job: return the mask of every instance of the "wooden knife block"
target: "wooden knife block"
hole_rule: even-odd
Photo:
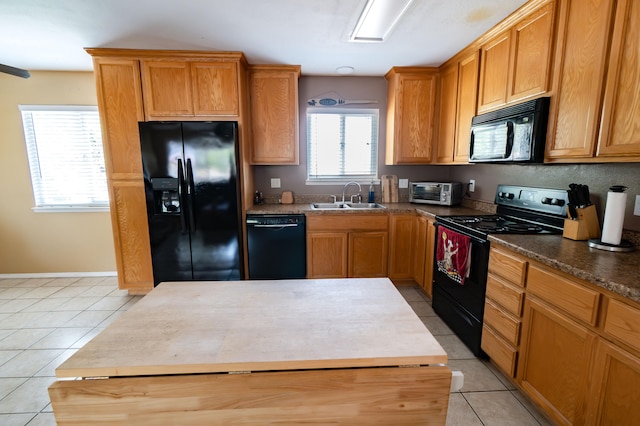
[[[563,237],[574,240],[586,240],[599,238],[601,234],[597,213],[595,205],[591,205],[584,208],[577,208],[577,219],[564,219]]]

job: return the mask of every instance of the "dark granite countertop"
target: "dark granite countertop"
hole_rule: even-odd
[[[629,253],[610,252],[588,247],[587,241],[576,241],[564,238],[560,235],[507,235],[491,234],[488,239],[494,244],[499,244],[527,257],[613,292],[628,299],[640,302],[640,250]],[[246,213],[251,214],[296,214],[315,215],[371,213],[376,214],[410,212],[416,212],[434,219],[436,215],[472,215],[492,213],[491,206],[481,204],[470,207],[448,207],[407,203],[381,203],[386,209],[358,210],[317,210],[311,209],[309,203],[286,204],[269,204],[252,206]]]
[[[576,241],[565,238],[560,235],[505,235],[491,234],[488,239],[494,244],[499,244],[525,256],[611,291],[624,297],[640,302],[640,250],[627,253],[605,251],[589,247],[587,241]]]

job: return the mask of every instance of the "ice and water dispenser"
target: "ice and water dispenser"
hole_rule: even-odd
[[[151,183],[154,196],[154,206],[156,214],[179,214],[181,211],[179,179],[175,178],[152,178]]]

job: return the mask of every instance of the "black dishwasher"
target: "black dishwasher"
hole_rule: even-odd
[[[293,279],[306,277],[306,247],[305,216],[301,214],[282,215],[252,214],[247,216],[246,222],[247,226],[249,279]]]

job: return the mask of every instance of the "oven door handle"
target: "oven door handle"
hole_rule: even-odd
[[[436,234],[438,231],[437,227],[441,226],[466,236],[470,238],[473,242],[475,242],[479,244],[484,244],[489,243],[487,239],[478,238],[477,236],[471,235],[465,232],[458,229],[453,228],[445,223],[439,222],[437,221],[433,224],[436,228]]]

